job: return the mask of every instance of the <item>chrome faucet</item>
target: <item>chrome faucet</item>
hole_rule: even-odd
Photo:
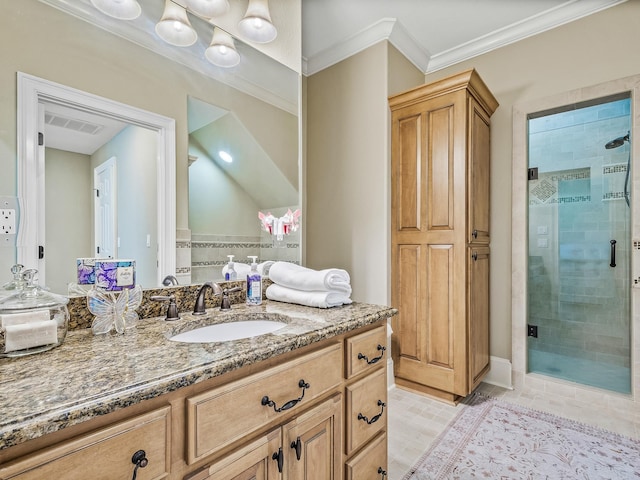
[[[194,315],[204,315],[206,312],[205,300],[206,294],[206,290],[210,288],[216,296],[218,295],[222,295],[221,310],[227,310],[232,308],[228,294],[229,293],[241,290],[242,288],[238,286],[230,289],[223,289],[219,284],[210,282],[205,282],[198,291],[193,312]]]

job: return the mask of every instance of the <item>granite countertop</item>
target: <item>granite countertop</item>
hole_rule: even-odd
[[[111,334],[96,336],[88,329],[70,331],[62,345],[50,351],[18,358],[0,358],[0,450],[126,407],[226,373],[233,370],[373,323],[396,314],[397,310],[384,306],[356,303],[324,310],[265,300],[261,306],[234,305],[231,311],[208,309],[205,318],[182,313],[179,321],[167,322],[161,317],[141,320],[123,335]],[[247,339],[218,343],[192,344],[169,341],[169,337],[195,326],[230,321],[240,314],[256,317],[265,314],[288,325],[273,333]]]

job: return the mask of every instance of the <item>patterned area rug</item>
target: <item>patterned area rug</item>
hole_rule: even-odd
[[[521,479],[532,480],[544,479],[553,480],[615,480],[640,479],[640,441],[577,422],[479,395],[474,393],[465,403],[464,407],[413,468],[404,476],[402,480],[484,479],[517,480]]]

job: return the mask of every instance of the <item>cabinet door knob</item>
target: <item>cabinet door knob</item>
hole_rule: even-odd
[[[146,457],[146,452],[143,450],[137,450],[133,455],[131,460],[135,467],[133,473],[132,480],[136,480],[138,468],[145,468],[148,464],[148,460]]]
[[[267,395],[263,396],[260,403],[264,406],[273,407],[274,411],[278,413],[289,409],[293,407],[303,399],[306,389],[310,388],[310,384],[306,383],[304,379],[301,379],[298,383],[298,387],[303,389],[302,390],[301,396],[296,399],[290,400],[280,407],[278,408],[275,402],[271,400]]]
[[[282,448],[279,448],[278,452],[272,455],[272,459],[276,461],[277,462],[278,470],[281,474],[283,470],[284,455],[283,454]]]
[[[474,239],[477,239],[478,235],[478,233],[477,229],[475,229],[472,231],[472,235]]]
[[[379,344],[378,343],[377,350],[383,352],[377,357],[373,357],[375,358],[370,359],[365,355],[359,352],[357,358],[360,360],[365,360],[369,365],[377,363],[384,356],[384,352],[387,348],[383,346]]]
[[[301,458],[302,449],[302,445],[300,437],[298,436],[296,441],[291,443],[290,448],[295,449],[296,455],[296,459],[299,461]]]
[[[478,257],[478,253],[475,251],[474,251],[471,256],[474,261],[477,261]]]

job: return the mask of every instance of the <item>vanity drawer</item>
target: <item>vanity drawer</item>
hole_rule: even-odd
[[[387,390],[385,369],[379,369],[366,377],[346,387],[346,410],[347,414],[346,435],[346,454],[349,455],[359,448],[377,433],[384,428],[387,422]]]
[[[345,463],[345,480],[377,479],[382,480],[387,479],[387,438],[386,433],[382,433],[361,451],[351,459]]]
[[[345,340],[346,360],[345,364],[346,366],[345,378],[348,379],[364,371],[371,370],[386,361],[387,357],[386,348],[386,343],[387,339],[386,332],[386,324],[375,329],[354,336]]]
[[[137,476],[138,480],[151,480],[164,478],[170,473],[171,407],[167,406],[59,444],[35,453],[0,468],[0,480],[35,480],[63,478],[68,479],[101,479],[132,478],[135,466],[132,462],[132,456],[139,450],[144,450],[148,463],[146,467],[138,469]]]
[[[338,343],[234,382],[188,398],[186,402],[187,410],[187,463],[191,464],[238,440],[245,438],[270,422],[284,416],[289,412],[303,408],[312,400],[340,384],[342,372],[342,351],[341,344]]]

